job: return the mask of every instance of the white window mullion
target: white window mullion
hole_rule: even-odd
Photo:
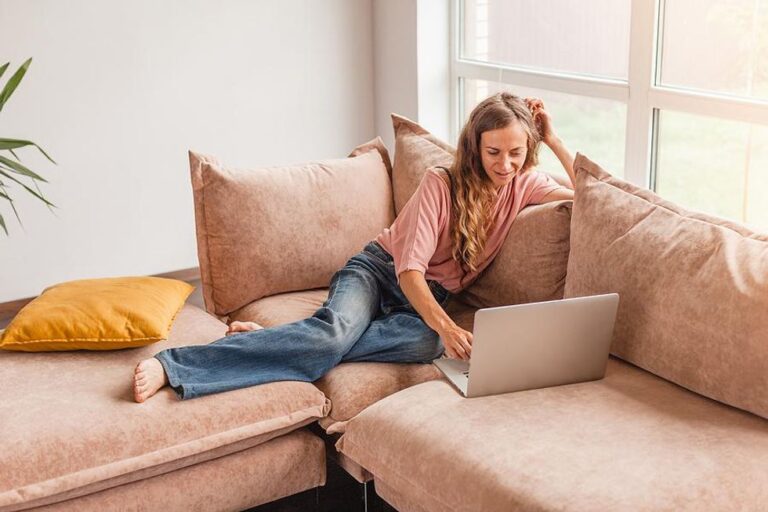
[[[547,72],[538,70],[523,69],[510,66],[464,60],[458,60],[453,67],[458,76],[525,87],[549,90],[569,94],[613,100],[625,102],[628,98],[627,84],[623,81]]]
[[[726,96],[695,91],[656,87],[649,92],[649,100],[653,108],[691,113],[697,115],[714,117],[750,123],[768,125],[768,102],[750,99]]]
[[[650,182],[653,119],[650,93],[653,83],[655,42],[657,37],[655,20],[658,7],[657,0],[636,0],[631,3],[630,51],[629,66],[629,97],[627,105],[627,122],[625,152],[625,179],[639,186],[648,187]]]
[[[462,120],[460,112],[463,107],[460,88],[459,75],[456,65],[460,57],[461,33],[461,22],[462,18],[460,0],[451,1],[451,28],[450,32],[451,58],[450,68],[451,90],[451,109],[450,116],[451,124],[449,133],[451,140],[454,144],[457,142]]]

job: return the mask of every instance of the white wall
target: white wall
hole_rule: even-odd
[[[449,28],[450,0],[373,0],[375,111],[375,128],[390,149],[394,151],[394,139],[390,114],[394,112],[418,122],[435,135],[447,141],[450,133],[450,75]]]
[[[47,285],[76,278],[151,274],[197,266],[192,198],[186,151],[190,148],[219,156],[227,164],[247,166],[283,164],[345,155],[357,144],[374,136],[372,0],[229,0],[222,2],[195,0],[132,1],[104,0],[0,0],[0,64],[10,59],[13,71],[28,57],[35,57],[28,74],[0,116],[0,137],[28,138],[41,144],[60,164],[54,167],[30,151],[21,151],[23,160],[52,181],[42,189],[57,206],[56,217],[16,188],[15,195],[25,228],[22,232],[6,204],[0,204],[12,236],[0,235],[0,302],[36,295]]]
[[[394,139],[390,114],[394,112],[415,120],[418,116],[417,73],[417,29],[416,24],[417,0],[373,0],[374,68],[375,129],[390,150],[391,156],[394,157]]]

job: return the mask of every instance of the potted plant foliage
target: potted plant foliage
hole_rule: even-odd
[[[0,137],[0,199],[8,202],[20,225],[21,220],[11,195],[11,188],[16,187],[21,187],[51,208],[53,204],[45,198],[39,187],[39,182],[48,182],[44,178],[24,165],[15,150],[28,146],[35,148],[41,152],[48,160],[55,164],[54,160],[38,145],[32,141],[13,138],[6,138]],[[20,83],[31,63],[31,58],[22,64],[18,70],[9,78],[0,92],[0,113],[7,102]],[[7,236],[8,232],[4,217],[0,213],[0,226]],[[11,63],[5,63],[0,68],[0,85],[3,76]]]

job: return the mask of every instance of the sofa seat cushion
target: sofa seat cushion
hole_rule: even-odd
[[[606,377],[598,381],[471,399],[462,398],[445,379],[417,385],[380,401],[350,421],[336,448],[371,472],[392,505],[401,510],[417,511],[522,510],[758,510],[768,503],[768,487],[761,484],[768,474],[768,421],[695,394],[620,360],[610,359]]]
[[[317,309],[321,307],[327,298],[328,288],[315,289],[271,295],[252,302],[229,315],[229,321],[252,321],[264,327],[271,327],[289,323],[311,317]]]
[[[227,326],[198,308],[186,305],[179,313],[167,340],[141,348],[104,352],[62,352],[36,353],[0,352],[0,440],[0,511],[17,510],[68,499],[154,476],[251,447],[312,422],[326,414],[329,407],[323,394],[310,384],[298,382],[278,382],[180,402],[170,388],[163,389],[154,397],[140,405],[133,401],[132,378],[136,363],[165,348],[208,343],[223,336]]]
[[[141,511],[182,512],[199,511],[227,511],[244,510],[326,484],[326,453],[324,443],[319,437],[302,428],[257,446],[140,481],[114,487],[85,496],[35,508],[35,512],[80,512],[87,511],[110,512]]]
[[[440,378],[441,373],[433,364],[407,364],[367,362],[341,363],[314,384],[331,400],[332,405],[328,416],[318,422],[329,433],[343,432],[348,421],[370,405],[400,390],[434,379]]]

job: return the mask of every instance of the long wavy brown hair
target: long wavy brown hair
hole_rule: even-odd
[[[448,171],[451,182],[452,224],[451,230],[452,257],[470,271],[476,270],[485,247],[490,229],[489,220],[492,206],[496,195],[492,181],[485,172],[482,163],[480,149],[481,134],[488,131],[507,127],[515,121],[519,122],[528,135],[526,158],[520,173],[526,172],[538,164],[538,150],[541,138],[533,120],[532,115],[523,99],[508,92],[500,92],[484,100],[474,108],[460,135],[455,160]]]

